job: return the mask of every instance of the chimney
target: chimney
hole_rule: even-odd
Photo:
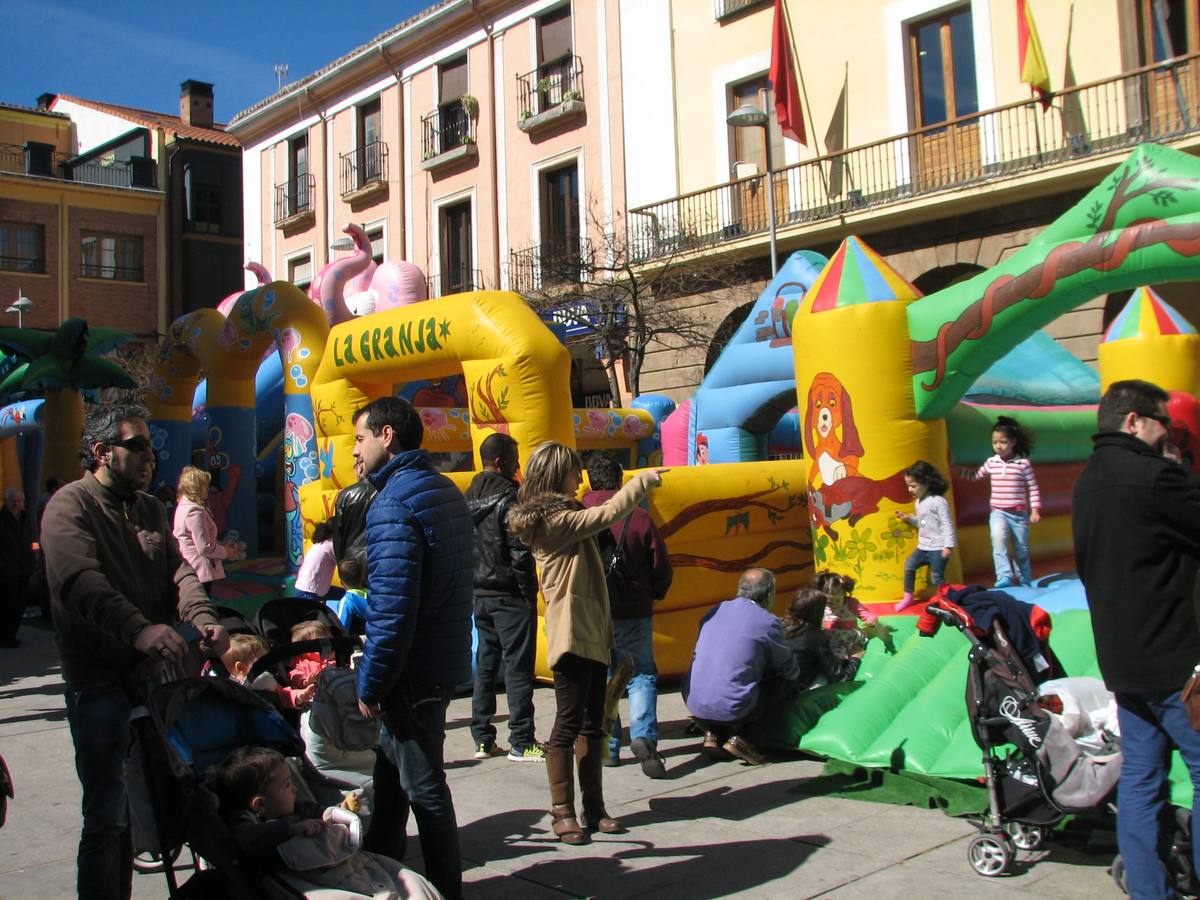
[[[38,96],[37,101],[37,108],[41,110],[50,110],[51,105],[57,97],[56,93],[47,92]]]
[[[213,84],[192,80],[181,83],[180,112],[180,118],[187,125],[204,128],[211,128],[214,122],[213,111]]]

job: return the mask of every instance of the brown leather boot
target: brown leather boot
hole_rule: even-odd
[[[578,760],[579,780],[583,809],[584,823],[588,829],[607,834],[623,833],[625,829],[618,822],[607,814],[603,797],[602,778],[605,740],[601,737],[588,739],[581,735],[575,742],[575,754]]]
[[[574,805],[574,778],[572,752],[562,748],[546,747],[546,767],[551,795],[552,807],[551,811],[553,832],[564,844],[577,845],[588,843],[588,838],[577,820]]]

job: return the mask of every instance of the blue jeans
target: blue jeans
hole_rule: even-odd
[[[918,569],[928,565],[930,570],[929,580],[931,585],[941,585],[944,581],[944,574],[948,560],[943,557],[941,550],[924,550],[917,548],[906,560],[904,568],[904,591],[910,594],[915,588],[915,576]]]
[[[118,684],[104,683],[82,687],[66,686],[67,716],[74,745],[76,769],[82,789],[82,828],[77,857],[77,889],[80,900],[106,900],[131,897],[132,880],[132,849],[128,804],[123,771],[130,744],[129,723],[131,704],[124,690]]]
[[[1178,691],[1132,694],[1116,693],[1123,759],[1118,791],[1117,833],[1119,849],[1125,866],[1128,892],[1132,898],[1159,898],[1176,896],[1159,853],[1159,816],[1167,797],[1167,779],[1172,747],[1178,748],[1189,770],[1193,786],[1192,836],[1194,860],[1200,857],[1200,784],[1200,734],[1191,728]]]
[[[1019,512],[992,508],[989,515],[989,523],[995,571],[997,581],[1007,579],[1012,582],[1028,585],[1032,583],[1032,574],[1028,538],[1030,523],[1029,514],[1023,511]],[[1010,534],[1018,571],[1014,572],[1008,556],[1008,541]]]
[[[445,719],[452,692],[450,687],[412,685],[405,683],[396,688],[383,704],[383,723],[375,772],[377,790],[376,808],[365,848],[402,860],[408,813],[411,808],[417,824],[426,876],[447,900],[456,900],[461,896],[462,870],[457,825],[452,796],[446,780],[444,761]],[[378,791],[381,786],[389,803],[382,802]],[[400,790],[395,792],[393,787],[397,782]]]
[[[613,664],[625,655],[632,656],[636,670],[628,685],[630,717],[630,742],[638,738],[646,738],[656,748],[659,736],[656,710],[657,694],[657,671],[653,655],[653,636],[652,617],[613,621],[615,644]],[[618,756],[621,743],[621,721],[618,713],[612,723],[612,734],[609,744],[609,754],[614,757]]]

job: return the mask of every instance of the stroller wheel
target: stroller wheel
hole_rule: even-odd
[[[1123,894],[1128,894],[1125,877],[1125,868],[1124,863],[1120,855],[1116,855],[1110,868],[1110,873],[1114,881]]]
[[[1016,848],[1025,851],[1033,851],[1039,849],[1045,838],[1045,831],[1041,826],[1024,824],[1016,822],[1010,822],[1006,828]]]
[[[977,874],[987,877],[996,877],[1005,874],[1015,854],[1015,849],[1010,838],[1005,834],[986,833],[979,835],[972,839],[968,847],[968,860]]]
[[[165,860],[162,853],[155,851],[143,851],[133,855],[133,869],[141,874],[150,874],[164,872],[167,864],[175,864],[182,851],[182,845],[172,847]]]

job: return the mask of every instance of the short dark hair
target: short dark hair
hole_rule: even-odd
[[[331,539],[333,534],[333,521],[329,520],[317,524],[314,528],[312,534],[312,542],[315,544]]]
[[[424,427],[419,414],[407,400],[401,397],[385,396],[376,399],[359,408],[354,414],[352,421],[356,426],[360,418],[366,417],[366,426],[374,436],[380,436],[383,426],[390,426],[398,437],[402,450],[413,450],[419,448],[423,439]]]
[[[815,574],[812,587],[826,594],[842,593],[847,596],[851,596],[857,583],[853,577],[828,570],[821,570]]]
[[[1130,412],[1144,417],[1158,414],[1160,406],[1169,400],[1169,394],[1160,387],[1148,381],[1134,379],[1115,382],[1111,384],[1099,402],[1097,413],[1097,425],[1100,432],[1120,431],[1123,421]]]
[[[608,453],[598,452],[592,454],[587,465],[587,470],[590,486],[594,490],[616,490],[620,488],[623,474],[623,466]]]
[[[58,490],[62,486],[62,482],[56,477],[53,476],[46,479],[44,487],[46,493],[51,494]]]
[[[945,478],[930,462],[919,460],[904,470],[904,474],[916,482],[926,487],[928,493],[932,495],[942,495],[949,489],[949,484]]]
[[[99,459],[93,454],[92,445],[98,443],[110,444],[120,439],[121,423],[136,420],[147,421],[149,414],[145,407],[139,404],[124,402],[109,402],[93,406],[87,412],[83,427],[80,454],[83,467],[89,471],[94,471],[99,465]]]
[[[484,439],[480,446],[480,457],[485,465],[496,459],[503,459],[507,458],[517,451],[517,441],[509,435],[496,432]]]
[[[247,808],[254,796],[264,794],[269,788],[272,773],[281,762],[286,762],[285,757],[275,749],[251,746],[244,746],[236,749],[222,762],[217,772],[214,786],[219,799],[222,814],[228,818]]]

